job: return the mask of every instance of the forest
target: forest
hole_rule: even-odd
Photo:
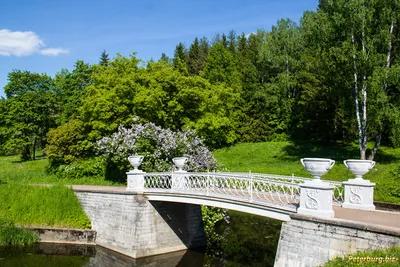
[[[54,77],[25,70],[13,70],[8,75],[8,82],[4,88],[6,98],[0,99],[0,155],[21,155],[22,160],[34,160],[38,151],[44,151],[54,167],[95,156],[95,143],[117,132],[120,126],[129,126],[134,121],[149,123],[174,131],[194,130],[211,150],[226,147],[236,143],[290,140],[339,144],[357,142],[361,159],[373,159],[381,145],[400,147],[400,0],[320,0],[316,11],[305,11],[299,23],[282,18],[269,30],[260,29],[250,34],[231,32],[218,34],[209,40],[205,37],[195,38],[191,44],[178,43],[171,59],[164,52],[158,61],[145,62],[136,57],[134,51],[130,56],[117,55],[112,59],[105,50],[101,53],[98,64],[90,64],[78,59],[72,70],[62,69]],[[373,143],[372,149],[367,150],[368,141]]]

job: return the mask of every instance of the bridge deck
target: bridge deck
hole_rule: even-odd
[[[368,224],[398,228],[400,229],[400,212],[384,211],[382,210],[368,211],[349,209],[341,208],[343,207],[334,206],[335,216],[336,219],[342,219],[350,221],[359,222]],[[137,194],[132,192],[126,191],[126,186],[107,186],[85,185],[73,185],[71,189],[78,191],[103,192],[107,193],[128,194]]]

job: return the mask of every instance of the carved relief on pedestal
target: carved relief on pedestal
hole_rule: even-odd
[[[350,203],[357,204],[361,204],[362,202],[362,198],[360,194],[361,190],[361,187],[357,186],[352,186],[351,185],[350,190],[351,195],[349,199]]]
[[[307,199],[305,203],[306,207],[306,208],[311,209],[317,210],[319,205],[317,198],[316,198],[319,192],[319,190],[315,189],[307,189],[306,191]]]

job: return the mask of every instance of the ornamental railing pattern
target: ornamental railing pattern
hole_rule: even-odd
[[[276,175],[270,174],[253,173],[249,173],[252,177],[257,178],[274,181],[289,182],[287,183],[300,184],[304,183],[307,181],[311,181],[314,179],[312,178],[298,177],[293,175],[291,176]],[[333,190],[333,203],[334,205],[341,206],[344,201],[344,187],[342,183],[342,182],[333,181],[327,180],[322,180],[325,182],[334,187]],[[237,175],[245,175],[248,173],[234,173]]]
[[[275,181],[254,177],[251,175],[246,175],[223,173],[216,173],[212,172],[206,173],[195,173],[189,172],[185,173],[179,172],[171,173],[143,173],[144,181],[144,188],[146,192],[151,192],[176,193],[203,196],[221,198],[235,201],[239,201],[288,209],[295,211],[300,201],[300,188],[298,184],[282,181]]]
[[[135,174],[143,178],[144,186],[144,191],[149,192],[172,193],[221,198],[234,201],[238,201],[285,209],[295,211],[299,204],[300,200],[300,185],[306,181],[310,181],[313,179],[293,176],[287,176],[253,173],[231,173],[203,172],[199,173],[193,172],[158,172],[150,173],[142,172]],[[328,181],[324,181],[334,187],[333,191],[333,204],[337,205],[341,205],[343,201],[343,187],[340,182]]]

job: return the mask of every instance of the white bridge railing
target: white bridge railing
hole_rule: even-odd
[[[252,177],[257,178],[274,181],[288,182],[293,184],[297,184],[299,185],[304,183],[308,181],[309,182],[313,181],[313,178],[299,177],[293,175],[291,176],[275,175],[271,174],[251,173],[250,174]],[[333,204],[339,206],[341,206],[344,201],[344,187],[342,183],[342,182],[333,181],[327,180],[322,180],[331,186],[333,187]],[[236,174],[244,175],[247,173],[237,173]]]
[[[344,163],[356,177],[345,182],[340,182],[321,180],[320,177],[327,173],[335,164],[335,160],[324,158],[302,158],[300,161],[305,168],[314,178],[309,178],[253,173],[225,173],[218,172],[197,173],[187,172],[183,170],[187,157],[178,157],[171,159],[179,171],[158,173],[147,173],[138,169],[144,156],[138,155],[127,157],[134,169],[127,173],[128,179],[128,186],[126,190],[140,192],[158,192],[162,194],[175,194],[201,196],[209,198],[216,198],[245,203],[251,203],[294,211],[299,214],[331,218],[334,217],[333,204],[345,208],[368,210],[374,210],[373,199],[374,188],[375,184],[367,180],[363,180],[362,176],[375,166],[375,162],[366,160],[345,160]]]
[[[185,172],[159,172],[149,173],[138,171],[133,171],[128,173],[128,190],[137,190],[145,192],[153,192],[179,194],[221,198],[228,200],[245,202],[295,211],[299,205],[301,188],[300,185],[307,181],[313,179],[290,176],[286,176],[251,173],[225,173],[209,172],[205,173]],[[339,205],[343,202],[343,188],[340,183],[334,182],[329,182],[334,188],[333,203]]]

